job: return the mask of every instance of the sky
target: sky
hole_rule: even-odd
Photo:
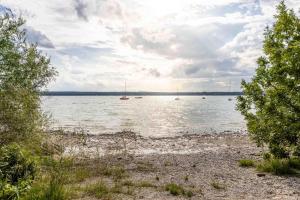
[[[5,0],[0,0],[0,10],[10,9],[13,13],[26,19],[27,40],[38,44],[40,50],[50,57],[59,74],[54,82],[49,85],[48,90],[59,91],[123,91],[125,80],[129,91],[180,91],[184,92],[219,91],[240,91],[240,83],[242,79],[250,80],[255,71],[257,58],[262,55],[262,49],[263,33],[266,26],[274,22],[273,17],[278,0],[136,0]],[[286,0],[286,4],[299,14],[300,0]]]

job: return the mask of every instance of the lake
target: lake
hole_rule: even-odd
[[[176,101],[174,96],[145,96],[141,99],[136,99],[133,97],[126,101],[121,101],[118,96],[42,96],[42,110],[51,115],[50,129],[57,129],[62,128],[66,130],[72,131],[81,129],[91,134],[113,133],[124,130],[130,130],[138,133],[144,136],[158,137],[173,136],[179,136],[183,134],[193,134],[216,133],[227,131],[243,131],[246,129],[244,120],[240,113],[235,110],[236,96],[208,96],[204,99],[200,96],[179,96],[180,100]],[[232,101],[227,100],[232,97]]]

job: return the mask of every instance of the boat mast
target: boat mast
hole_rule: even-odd
[[[125,81],[125,98],[126,96],[126,79]]]

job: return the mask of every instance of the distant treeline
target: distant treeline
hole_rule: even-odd
[[[205,95],[210,96],[224,96],[229,95],[238,96],[244,94],[241,92],[182,92],[176,93],[178,92],[126,92],[127,97],[128,96],[201,96]],[[40,93],[43,96],[123,96],[125,92],[89,92],[69,91],[45,91]]]

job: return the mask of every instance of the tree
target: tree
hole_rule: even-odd
[[[263,44],[263,49],[264,55],[257,60],[258,67],[254,76],[251,81],[247,83],[244,79],[241,84],[245,95],[238,97],[237,109],[243,114],[246,120],[248,130],[250,137],[260,146],[267,144],[271,153],[276,157],[281,158],[288,157],[292,154],[300,156],[300,21],[293,11],[287,8],[283,0],[277,7],[277,13],[275,16],[275,22],[272,27],[267,27],[264,34],[265,36]]]
[[[40,108],[40,102],[39,93],[53,78],[56,74],[55,70],[50,64],[50,60],[39,51],[36,44],[29,44],[26,40],[26,32],[22,28],[25,22],[22,18],[17,18],[10,12],[0,16],[0,144],[9,143],[13,141],[22,141],[30,139],[35,134],[41,131],[43,118]]]

